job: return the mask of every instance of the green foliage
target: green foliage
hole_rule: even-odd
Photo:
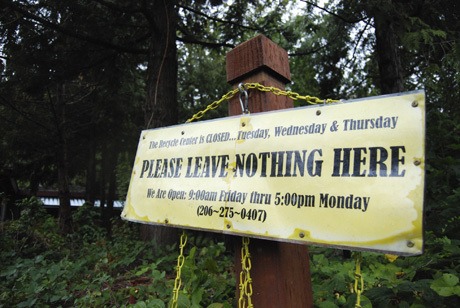
[[[223,307],[232,307],[232,300],[234,295],[235,279],[231,270],[233,266],[233,259],[231,255],[226,254],[226,249],[223,242],[216,243],[208,238],[201,236],[197,236],[192,242],[193,245],[186,255],[186,257],[182,271],[182,278],[184,286],[180,293],[183,301],[190,304],[183,304],[187,307],[207,307],[212,304],[221,303]]]
[[[25,257],[33,256],[38,253],[46,252],[47,254],[59,257],[64,238],[58,233],[58,226],[54,218],[46,214],[41,201],[34,197],[16,202],[15,206],[19,209],[21,218],[5,223],[4,231],[0,233],[0,253],[10,252],[16,256]]]
[[[100,218],[98,210],[86,204],[73,214],[74,222],[80,224],[71,236],[63,237],[59,234],[55,219],[46,213],[37,199],[31,198],[18,203],[22,214],[21,218],[4,224],[0,234],[2,249],[0,253],[0,307],[14,306],[21,307],[49,306],[76,307],[124,306],[141,307],[167,307],[172,295],[178,251],[177,244],[170,247],[160,247],[138,240],[138,225],[112,220],[112,238],[107,238],[105,230],[96,223]],[[460,240],[437,234],[443,230],[426,232],[425,254],[414,257],[394,257],[373,253],[363,253],[362,272],[364,279],[364,291],[360,299],[362,307],[446,307],[459,305]],[[179,307],[233,307],[236,280],[233,271],[233,257],[223,243],[203,235],[190,235],[185,251],[185,261],[182,270],[182,287],[179,293]],[[356,296],[353,290],[355,266],[355,260],[343,256],[340,250],[311,247],[310,251],[312,282],[316,307],[354,307]]]
[[[55,218],[47,214],[39,200],[32,198],[17,203],[21,210],[21,218],[5,223],[0,231],[0,262],[3,266],[0,270],[0,307],[101,307],[106,306],[167,307],[172,295],[178,251],[176,246],[163,248],[141,241],[137,225],[120,221],[119,219],[112,220],[112,237],[108,238],[104,228],[100,227],[100,211],[88,204],[84,205],[73,214],[74,232],[66,237],[60,235]],[[180,301],[182,307],[200,307],[214,304],[214,307],[231,307],[235,282],[231,270],[233,263],[233,256],[227,252],[223,243],[201,236],[190,236],[183,272],[183,288],[181,292]]]
[[[102,221],[101,208],[97,208],[89,203],[85,203],[75,211],[72,215],[72,221],[74,232],[69,235],[71,242],[75,245],[80,245],[83,243],[88,243],[97,241],[102,240],[106,237],[106,233],[105,229],[101,227]]]
[[[37,305],[42,306],[45,302],[49,305],[53,305],[66,303],[72,296],[67,289],[67,282],[70,275],[74,276],[78,270],[78,265],[66,259],[55,261],[49,261],[42,255],[38,255],[34,258],[27,259],[17,258],[14,264],[7,267],[0,272],[0,276],[4,282],[0,286],[0,303],[6,303],[20,307],[33,307]]]
[[[370,253],[363,253],[362,273],[365,285],[363,295],[368,302],[374,307],[449,307],[460,304],[458,294],[460,287],[458,279],[460,269],[460,241],[446,238],[437,238],[431,233],[427,233],[425,253],[419,256],[411,257],[400,257],[395,259],[380,254]],[[312,284],[315,297],[315,304],[319,307],[353,307],[356,297],[353,291],[354,273],[354,259],[343,258],[337,250],[312,248],[311,255]]]
[[[435,280],[431,283],[430,287],[439,295],[445,297],[454,296],[452,295],[460,296],[460,289],[459,280],[458,276],[457,276],[453,274],[447,274],[445,273],[441,275],[439,274]]]
[[[225,83],[225,56],[222,51],[214,50],[207,51],[195,46],[186,46],[178,50],[181,65],[178,74],[178,79],[180,110],[180,122],[184,122],[197,112],[203,110],[214,101],[218,100],[224,94],[230,90],[229,86]],[[228,112],[226,107],[227,103],[225,101],[220,108],[210,111],[205,115],[204,119],[209,119],[227,116]]]

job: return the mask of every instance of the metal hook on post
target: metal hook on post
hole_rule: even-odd
[[[238,85],[239,95],[239,99],[243,115],[244,114],[249,114],[248,105],[248,94],[245,88],[243,83],[241,83]],[[244,103],[243,100],[243,94],[244,96]]]

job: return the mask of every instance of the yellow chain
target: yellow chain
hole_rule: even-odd
[[[205,113],[209,111],[210,110],[216,109],[223,101],[231,99],[235,94],[239,92],[238,88],[232,90],[225,94],[222,98],[217,101],[215,101],[207,106],[204,110],[198,112],[186,121],[186,123],[193,122],[191,121],[197,120],[203,117]]]
[[[241,257],[242,270],[241,268],[239,288],[240,292],[239,303],[239,308],[246,308],[246,299],[247,301],[247,308],[252,308],[253,307],[252,303],[251,298],[253,292],[252,287],[252,280],[250,274],[251,266],[252,268],[249,250],[249,238],[243,236],[242,240]]]
[[[171,308],[177,308],[178,304],[178,297],[181,285],[181,270],[183,266],[185,259],[183,252],[185,246],[187,241],[187,236],[185,232],[184,230],[180,238],[180,253],[177,260],[176,272],[176,276],[174,284],[173,295],[172,301],[171,304]]]
[[[286,96],[294,100],[303,100],[310,104],[324,104],[340,102],[340,100],[327,99],[323,100],[317,97],[311,96],[303,96],[295,92],[282,90],[278,88],[274,87],[270,87],[264,86],[258,83],[246,83],[242,86],[246,89],[254,89],[258,90],[262,92],[270,92],[276,95],[281,95]],[[223,101],[231,99],[235,94],[239,92],[238,88],[232,90],[225,94],[222,98],[217,101],[215,101],[209,105],[203,110],[198,112],[191,117],[185,122],[188,123],[197,120],[203,117],[205,113],[209,111],[217,108]]]
[[[310,104],[324,104],[340,102],[340,100],[326,99],[321,99],[317,97],[311,96],[303,96],[298,93],[291,91],[287,91],[274,87],[270,87],[264,86],[258,83],[247,83],[243,85],[246,87],[244,88],[251,89],[256,89],[263,92],[271,92],[274,94],[280,96],[278,95],[286,96],[294,100],[303,100]]]
[[[361,308],[361,295],[364,290],[364,286],[363,277],[361,273],[361,267],[362,257],[361,252],[356,252],[355,255],[355,271],[354,278],[355,276],[354,287],[354,293],[355,291],[357,297],[355,307],[357,308]]]

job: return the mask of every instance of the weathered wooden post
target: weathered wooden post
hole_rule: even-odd
[[[270,241],[266,240],[251,239],[250,250],[252,265],[251,273],[253,289],[252,302],[255,307],[313,307],[313,300],[309,266],[309,259],[307,246],[302,245]],[[260,35],[240,45],[228,53],[226,59],[227,81],[236,88],[239,83],[256,82],[266,86],[271,86],[284,89],[286,83],[290,82],[290,71],[287,52],[263,35]],[[268,92],[253,91],[249,92],[249,109],[251,113],[280,109],[293,108],[293,101],[285,96],[278,96]],[[229,115],[238,115],[242,113],[238,96],[229,101]],[[241,270],[241,261],[235,261],[237,273]],[[239,258],[240,248],[236,249],[237,259]]]

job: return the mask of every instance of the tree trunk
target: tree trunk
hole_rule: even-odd
[[[94,139],[94,136],[90,136],[90,140],[88,141],[88,145],[87,150],[88,148],[87,159],[86,184],[86,192],[85,201],[90,203],[94,206],[96,198],[96,143]]]
[[[403,74],[400,56],[398,49],[400,45],[398,37],[396,32],[398,23],[397,22],[397,14],[393,12],[394,10],[391,0],[386,0],[384,5],[371,8],[371,15],[374,19],[376,42],[376,49],[380,79],[380,87],[382,94],[396,93],[404,91],[403,78]]]
[[[149,21],[152,34],[150,38],[149,55],[147,73],[147,97],[145,107],[145,128],[154,128],[177,124],[178,115],[177,94],[177,58],[176,35],[176,20],[175,1],[157,0],[150,5],[147,17]]]
[[[103,196],[101,196],[101,200],[104,199],[106,203],[106,207],[103,210],[103,224],[106,229],[109,236],[111,235],[111,219],[113,216],[113,208],[115,196],[116,188],[116,168],[115,168],[118,158],[118,152],[113,144],[107,144],[104,157],[103,155],[103,168],[104,178],[106,182],[101,186],[104,187]]]
[[[69,184],[68,167],[69,163],[68,158],[68,149],[66,133],[66,115],[64,86],[61,82],[57,87],[55,107],[55,118],[57,130],[57,168],[58,176],[59,198],[60,203],[59,212],[59,223],[60,229],[63,234],[68,234],[71,230],[71,216],[70,193]]]
[[[112,229],[111,220],[114,215],[114,210],[113,212],[114,206],[116,187],[116,175],[115,168],[112,168],[112,170],[109,177],[109,184],[107,198],[107,205],[105,217],[105,225],[107,232],[107,234],[111,237],[112,233]]]
[[[145,15],[149,22],[152,34],[150,39],[149,54],[147,73],[147,97],[144,110],[146,128],[154,128],[177,124],[178,116],[177,93],[177,58],[176,35],[176,14],[175,5],[176,1],[157,0],[147,4]],[[141,225],[141,237],[145,240],[152,240],[161,246],[177,242],[178,236],[178,229],[159,226]]]
[[[59,223],[60,229],[63,234],[68,234],[71,230],[71,216],[70,195],[68,173],[68,158],[66,146],[64,145],[59,152],[58,164],[59,198],[60,205],[59,212]]]

